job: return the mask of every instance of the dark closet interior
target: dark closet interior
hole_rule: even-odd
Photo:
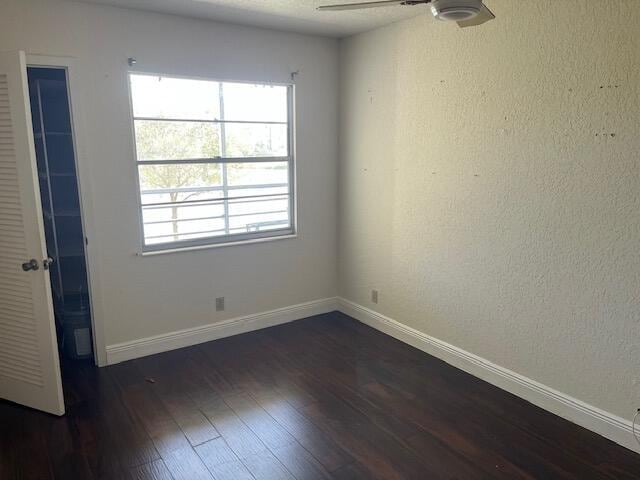
[[[50,268],[51,285],[59,347],[66,358],[80,359],[92,357],[91,315],[85,252],[85,238],[82,221],[68,89],[67,71],[62,68],[28,67],[28,76],[33,128],[44,224],[48,256],[54,260]]]

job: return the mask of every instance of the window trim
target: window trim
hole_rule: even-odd
[[[295,84],[291,82],[280,82],[222,79],[209,77],[166,74],[134,70],[127,70],[127,78],[129,101],[130,123],[134,163],[134,172],[139,234],[137,256],[147,256],[184,251],[191,251],[219,247],[244,245],[284,239],[298,238],[296,149],[295,136],[296,127],[295,114]],[[142,75],[190,80],[199,80],[223,83],[238,83],[252,85],[282,86],[287,88],[287,122],[233,121],[217,120],[202,120],[209,123],[250,123],[287,125],[288,157],[220,157],[193,159],[138,161],[135,131],[135,117],[133,108],[132,75]],[[221,164],[226,163],[260,163],[262,162],[287,162],[288,168],[290,226],[286,228],[255,232],[206,237],[195,239],[160,243],[149,245],[145,244],[144,222],[142,198],[139,170],[139,165],[149,165],[203,163]],[[176,119],[176,121],[197,121],[192,119]]]

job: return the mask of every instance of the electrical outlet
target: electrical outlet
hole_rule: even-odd
[[[377,304],[378,302],[378,294],[379,296],[378,290],[373,289],[372,291],[371,289],[371,299],[372,303]]]
[[[224,311],[225,309],[225,298],[223,297],[217,297],[215,301],[215,305],[216,311]]]

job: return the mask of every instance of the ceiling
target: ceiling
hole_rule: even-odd
[[[217,20],[226,22],[336,37],[342,37],[368,30],[427,12],[428,8],[424,5],[410,6],[397,6],[367,9],[359,11],[321,12],[316,10],[316,6],[338,3],[352,3],[363,0],[80,0],[89,3],[97,3],[174,14],[203,19]]]

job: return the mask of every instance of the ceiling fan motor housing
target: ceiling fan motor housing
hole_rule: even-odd
[[[482,0],[433,0],[431,3],[431,10],[433,14],[437,19],[445,21],[454,21],[456,22],[468,20],[479,14],[483,5]]]

